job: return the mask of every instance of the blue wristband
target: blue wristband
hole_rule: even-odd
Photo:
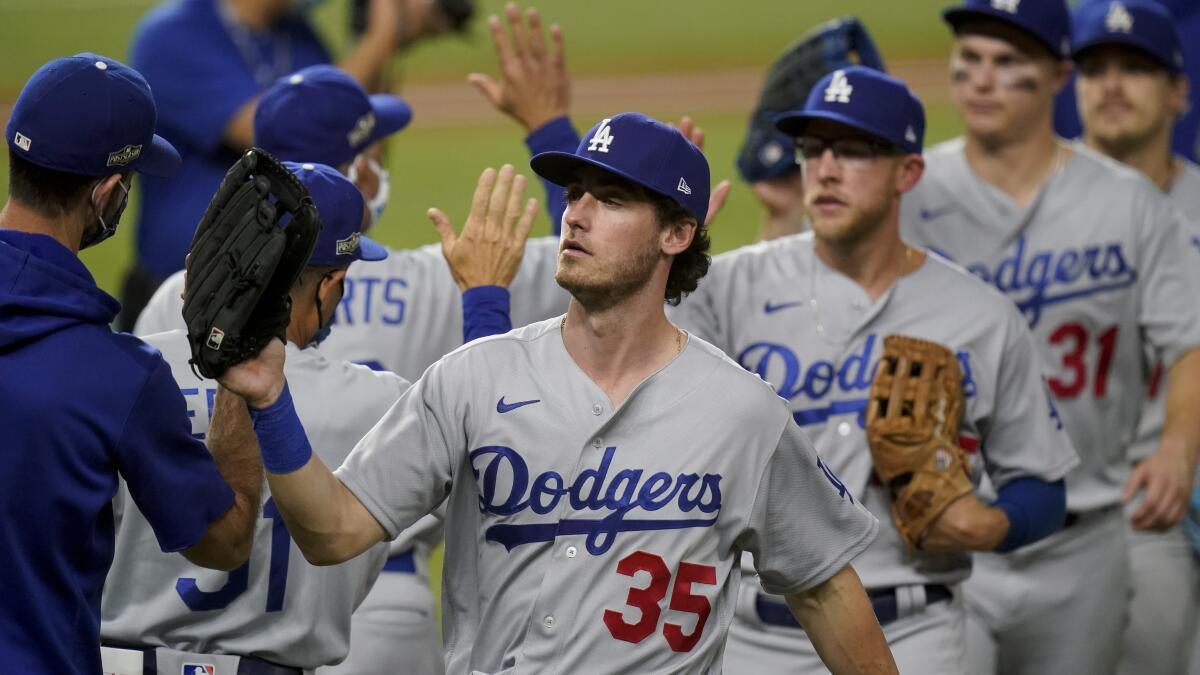
[[[254,430],[258,439],[264,466],[269,472],[277,474],[286,474],[301,468],[308,462],[312,454],[312,449],[301,423],[297,416],[286,380],[285,385],[276,402],[266,408],[260,410],[249,408]]]
[[[462,295],[464,343],[483,337],[507,333],[512,329],[510,314],[510,295],[508,289],[500,286],[481,286],[467,289]]]
[[[1004,511],[1010,523],[1010,527],[1004,539],[995,550],[999,552],[1007,552],[1040,540],[1060,530],[1063,526],[1066,516],[1066,495],[1065,482],[1061,480],[1050,483],[1031,477],[1021,477],[1010,482],[1000,489],[994,506]]]

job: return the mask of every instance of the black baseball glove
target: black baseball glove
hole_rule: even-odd
[[[230,367],[258,354],[271,339],[282,338],[290,320],[291,303],[289,292],[312,253],[321,226],[318,213],[305,186],[275,158],[261,149],[251,148],[229,169],[198,225],[188,256],[183,313],[192,354],[190,365],[204,377],[218,378]]]
[[[783,55],[773,63],[768,72],[757,106],[751,117],[748,132],[736,161],[739,174],[747,183],[785,176],[798,170],[795,160],[793,139],[775,129],[774,117],[786,111],[802,108],[811,89],[823,76],[836,69],[858,64],[884,71],[884,65],[866,28],[854,16],[846,16],[817,26],[786,49]]]

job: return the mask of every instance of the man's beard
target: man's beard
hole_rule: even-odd
[[[656,234],[653,247],[648,245],[633,256],[620,260],[615,266],[600,272],[608,272],[602,279],[588,278],[579,278],[561,262],[555,277],[556,282],[567,291],[585,308],[591,311],[602,311],[613,307],[643,288],[649,281],[659,260]]]

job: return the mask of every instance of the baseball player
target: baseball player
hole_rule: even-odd
[[[384,564],[388,545],[380,543],[359,557],[335,567],[316,567],[306,562],[292,543],[274,502],[267,496],[258,524],[250,560],[231,572],[209,572],[157,550],[146,519],[130,500],[124,482],[113,503],[119,516],[113,567],[103,592],[101,635],[108,666],[128,651],[146,652],[147,673],[190,673],[189,667],[210,664],[219,672],[242,672],[251,667],[276,666],[271,673],[299,672],[342,660],[349,648],[351,612],[362,600]],[[332,317],[346,269],[352,260],[374,261],[387,257],[384,248],[360,234],[364,223],[364,201],[357,187],[334,169],[323,165],[286,163],[312,195],[322,221],[321,232],[307,268],[293,290],[292,320],[288,328],[288,375],[307,434],[321,440],[322,460],[337,465],[409,386],[395,375],[328,359],[311,346]],[[191,354],[185,330],[176,330],[146,337],[147,342],[161,351],[188,405],[192,436],[203,439],[208,433],[214,384],[197,376],[189,365]],[[430,651],[437,657],[436,641],[409,655],[415,664]]]
[[[153,549],[181,554],[197,565],[227,570],[242,564],[248,556],[263,479],[247,421],[225,420],[205,445],[187,434],[183,402],[160,355],[139,340],[109,330],[119,304],[100,289],[78,257],[79,250],[100,244],[114,234],[126,203],[133,172],[167,175],[180,165],[176,149],[154,133],[155,107],[147,83],[136,71],[113,59],[87,53],[49,61],[29,78],[14,106],[4,134],[8,141],[9,194],[0,216],[0,427],[5,435],[0,451],[6,469],[0,473],[0,575],[5,587],[0,606],[0,669],[18,673],[99,673],[100,595],[113,554],[114,536],[111,500],[121,477],[148,520],[147,541]],[[225,391],[214,399],[217,408],[245,407]],[[104,115],[90,114],[99,105]]]
[[[1198,396],[1189,391],[1200,379],[1200,313],[1190,299],[1200,276],[1188,253],[1178,217],[1156,187],[1140,175],[1084,147],[1066,144],[1055,136],[1051,121],[1054,96],[1069,75],[1069,18],[1065,3],[972,0],[943,14],[957,35],[951,60],[951,92],[967,134],[928,152],[926,177],[902,202],[902,228],[906,239],[944,253],[1015,301],[1033,330],[1050,390],[1082,463],[1067,478],[1069,513],[1064,531],[1026,549],[1005,555],[977,554],[975,571],[964,587],[968,611],[970,672],[1105,673],[1116,667],[1130,580],[1121,497],[1149,485],[1131,519],[1136,528],[1172,527],[1184,514],[1200,432],[1200,418],[1186,411]],[[1127,450],[1134,436],[1143,393],[1142,355],[1148,346],[1157,350],[1170,374],[1166,420],[1160,446],[1131,479]]]
[[[556,236],[529,239],[520,270],[506,291],[469,279],[457,280],[446,265],[442,243],[409,250],[389,250],[388,259],[372,265],[351,265],[346,280],[346,292],[337,310],[338,330],[321,346],[330,356],[394,372],[413,381],[431,364],[463,343],[462,301],[509,311],[509,297],[517,298],[511,305],[512,325],[521,325],[562,313],[568,296],[552,282],[558,243]],[[373,223],[386,206],[388,178],[385,173],[369,179],[365,173],[374,171],[364,154],[370,147],[406,126],[411,113],[398,97],[383,95],[369,96],[344,73],[330,66],[316,66],[283,78],[262,95],[255,118],[256,144],[285,160],[322,162],[358,174],[360,186],[377,183],[379,187],[365,196],[370,199]],[[142,335],[179,327],[183,273],[176,273],[156,292],[137,324],[136,333]]]
[[[716,257],[705,283],[682,303],[673,317],[697,336],[705,338],[774,385],[846,489],[881,520],[880,536],[854,561],[901,672],[959,674],[966,672],[965,613],[958,585],[970,572],[969,550],[1013,550],[1051,534],[1061,526],[1066,504],[1063,477],[1078,461],[1047,398],[1030,330],[1010,302],[963,270],[902,242],[898,232],[899,200],[921,177],[925,118],[921,104],[902,82],[861,65],[834,71],[816,84],[804,107],[778,117],[781,130],[798,137],[796,150],[803,158],[804,196],[813,231],[739,249]],[[985,472],[1000,495],[990,507],[971,494],[958,499],[936,520],[920,551],[910,551],[893,525],[889,490],[874,479],[865,425],[869,391],[886,336],[900,334],[945,345],[959,356],[966,404],[960,443],[969,451],[975,484]],[[805,633],[790,616],[782,598],[760,592],[746,574],[723,665],[730,675],[826,672]]]
[[[186,672],[190,664],[208,664],[237,673],[253,668],[296,673],[343,660],[353,639],[366,638],[354,673],[395,672],[396,659],[403,659],[406,673],[442,672],[439,644],[428,583],[389,584],[391,607],[412,614],[386,628],[351,625],[351,616],[384,566],[390,546],[380,543],[355,559],[333,567],[312,567],[289,542],[288,532],[272,499],[265,503],[251,562],[229,574],[208,574],[149,550],[146,522],[121,493],[116,501],[121,517],[114,574],[105,589],[103,635],[111,660],[131,650],[154,661],[158,672]],[[337,466],[409,385],[402,378],[345,362],[330,361],[315,347],[330,323],[350,261],[378,261],[386,257],[386,249],[360,234],[365,225],[363,196],[356,186],[330,166],[286,163],[312,194],[323,224],[312,258],[293,291],[292,319],[288,329],[288,372],[307,434],[323,443],[323,460]],[[190,400],[194,435],[206,434],[211,386],[192,372],[187,334],[177,330],[147,337],[163,351],[185,396]],[[525,184],[508,168],[480,189],[518,200]],[[515,213],[509,221],[470,222],[462,235],[498,233],[499,228],[514,229]],[[373,640],[384,631],[394,644],[384,651],[394,660],[380,664]],[[463,246],[459,259],[488,257],[490,248]],[[530,228],[537,202],[531,202],[516,230]],[[410,551],[421,531],[410,528],[402,534]],[[517,265],[498,264],[510,279]]]
[[[1078,67],[1076,87],[1086,146],[1140,170],[1168,195],[1171,202],[1184,214],[1185,233],[1191,243],[1192,264],[1200,263],[1200,168],[1172,152],[1173,126],[1187,104],[1188,80],[1182,71],[1183,55],[1181,39],[1170,14],[1159,4],[1143,0],[1087,4],[1073,15],[1073,57]],[[1200,603],[1200,567],[1181,524],[1166,531],[1135,529],[1130,533],[1132,596],[1119,673],[1184,673],[1191,654],[1187,644],[1196,636],[1197,607]],[[1165,414],[1161,363],[1150,353],[1149,384],[1136,439],[1127,455],[1135,465],[1153,456],[1162,434]],[[1138,502],[1128,501],[1126,510],[1131,513]]]
[[[1180,71],[1193,81],[1200,77],[1200,53],[1192,47],[1200,36],[1200,5],[1192,0],[1149,0],[1171,12],[1173,25],[1179,34],[1183,45],[1184,63]],[[1173,126],[1172,148],[1175,153],[1194,162],[1200,159],[1200,89],[1191,87],[1187,95],[1188,105],[1181,112]],[[1077,138],[1083,136],[1083,131],[1075,87],[1069,85],[1057,97],[1055,107],[1055,128],[1060,135],[1069,138]],[[1082,0],[1074,5],[1078,10],[1094,3],[1102,5],[1107,8],[1112,0]]]
[[[717,672],[737,588],[739,551],[751,551],[764,586],[785,596],[836,673],[897,672],[849,559],[871,542],[876,520],[841,492],[778,396],[711,346],[688,336],[666,320],[661,307],[695,288],[708,266],[708,242],[699,226],[707,213],[709,173],[703,154],[678,131],[638,113],[623,113],[596,123],[574,153],[542,153],[531,161],[536,172],[568,188],[557,280],[574,297],[566,315],[467,345],[432,365],[334,474],[310,455],[279,372],[239,389],[251,403],[273,494],[303,552],[314,561],[331,564],[352,557],[447,499],[445,616],[449,672]]]
[[[407,126],[412,111],[401,98],[384,94],[368,95],[350,76],[332,66],[312,66],[281,80],[262,95],[255,118],[257,142],[286,161],[308,158],[339,168],[343,173],[375,172],[366,153],[373,146]],[[439,672],[442,668],[428,576],[428,557],[442,536],[438,519],[430,516],[393,541],[385,569],[353,620],[353,648],[340,669],[355,673],[388,673],[403,654],[413,674]],[[406,306],[416,305],[420,312],[444,317],[433,337],[434,348],[448,352],[462,343],[464,332],[470,338],[510,330],[506,288],[491,285],[493,270],[460,265],[453,273],[434,246],[414,251],[389,251],[389,259],[350,266],[345,278],[346,304],[356,288],[383,295],[361,299],[358,308],[382,307],[385,296],[399,303],[401,317]],[[419,354],[424,339],[409,328],[413,323],[389,324],[391,313],[377,310],[371,324],[338,322],[338,331],[323,330],[318,339],[322,355],[334,361],[357,360],[381,369],[379,354]],[[138,333],[144,335],[181,327],[182,271],[167,280],[138,320]],[[388,176],[376,173],[369,187],[360,173],[360,186],[369,200],[370,223],[377,222],[386,200]],[[510,247],[504,239],[493,242],[507,247],[477,261],[494,260],[498,254],[512,258],[504,264],[519,264],[522,247]],[[473,287],[464,292],[461,311],[453,275],[467,274]],[[529,244],[529,251],[550,250],[545,242]],[[416,363],[400,369],[418,374],[425,365]],[[418,344],[406,349],[387,341],[394,339]],[[355,332],[359,341],[339,339],[343,331]],[[499,308],[498,320],[487,320]],[[382,277],[404,283],[379,282]],[[412,655],[426,655],[419,663]],[[358,348],[341,349],[346,343]]]

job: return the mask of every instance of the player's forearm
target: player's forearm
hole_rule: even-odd
[[[373,33],[368,31],[349,53],[337,65],[369,91],[379,90],[381,82],[381,73],[383,66],[395,51],[398,44],[398,37],[393,33],[378,31]]]
[[[822,584],[803,592],[784,597],[798,622],[803,626],[820,657],[834,675],[859,674],[892,674],[898,671],[868,597],[855,571],[849,564]]]
[[[239,153],[254,145],[253,130],[253,121],[258,101],[257,96],[243,104],[230,120],[223,133],[222,142],[228,147]]]
[[[228,570],[241,565],[249,557],[261,502],[263,475],[257,441],[243,400],[223,388],[218,388],[213,417],[207,438],[207,444],[218,470],[235,493],[234,503],[228,511],[210,525],[204,538],[183,553],[191,562],[206,567]]]
[[[1166,399],[1166,416],[1159,451],[1178,452],[1187,464],[1186,473],[1190,477],[1194,471],[1200,450],[1200,416],[1194,411],[1200,402],[1200,349],[1194,349],[1177,360],[1168,371],[1168,389]]]
[[[336,477],[315,453],[306,465],[292,472],[282,474],[267,472],[268,481],[275,503],[288,527],[289,534],[307,560],[313,565],[333,565],[349,560],[384,538],[384,531],[367,515],[373,528],[364,528],[359,511],[366,512],[357,499]]]
[[[268,481],[274,501],[288,527],[290,535],[309,562],[319,565],[336,564],[354,557],[382,539],[383,529],[313,451],[295,411],[289,389],[285,386],[277,400],[266,408],[253,410],[254,430],[258,440]]]

